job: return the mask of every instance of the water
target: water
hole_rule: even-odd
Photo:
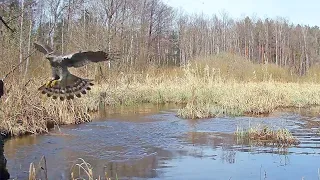
[[[5,152],[8,162],[8,169],[14,179],[27,179],[30,162],[37,164],[42,156],[46,157],[49,179],[70,179],[70,167],[76,163],[78,158],[82,158],[92,165],[96,177],[107,172],[109,177],[117,177],[121,179],[204,179],[245,179],[249,180],[264,179],[318,179],[318,168],[320,168],[320,138],[318,134],[319,130],[320,119],[308,116],[308,111],[290,112],[279,112],[267,117],[256,118],[252,117],[222,118],[217,118],[197,120],[187,120],[178,118],[172,107],[159,108],[151,107],[146,107],[128,112],[116,113],[87,124],[63,127],[60,131],[56,130],[47,135],[22,137],[8,140],[5,144]],[[273,126],[288,128],[302,142],[298,146],[285,149],[280,149],[273,147],[256,147],[248,145],[238,144],[233,134],[238,126],[244,127],[261,123]]]

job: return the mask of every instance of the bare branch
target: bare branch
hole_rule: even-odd
[[[6,27],[8,29],[13,33],[16,31],[10,27],[9,26],[5,20],[4,22],[4,18],[3,20],[2,16],[0,16],[0,19],[2,22]]]

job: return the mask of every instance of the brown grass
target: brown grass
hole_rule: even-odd
[[[237,127],[237,131],[235,133],[238,142],[248,142],[251,144],[252,141],[255,145],[274,145],[278,147],[286,147],[299,144],[299,140],[292,135],[288,129],[282,128],[271,129],[270,127],[261,125],[257,126],[251,127],[245,130],[243,128]]]
[[[38,83],[31,81],[27,83],[16,82],[11,85],[7,85],[8,91],[5,96],[1,100],[0,105],[1,103],[0,118],[1,118],[0,125],[1,132],[10,136],[14,136],[26,134],[36,134],[46,132],[48,132],[48,128],[52,127],[53,125],[72,124],[87,122],[91,120],[85,105],[79,103],[79,100],[61,102],[50,99],[43,96],[37,91]]]
[[[99,180],[103,179],[107,180],[111,180],[111,178],[109,178],[107,173],[106,173],[102,176],[97,174],[97,178],[94,178],[93,168],[92,168],[90,164],[80,157],[76,162],[74,162],[70,169],[70,176],[71,180],[77,180],[81,179],[92,180]],[[47,169],[47,162],[45,156],[43,156],[40,160],[37,166],[33,163],[30,164],[29,173],[29,180],[35,180],[39,179],[44,180],[48,180],[48,171],[51,171]],[[115,180],[118,180],[117,176],[116,176]]]
[[[253,64],[235,56],[228,56],[221,60],[219,55],[210,59],[194,62],[184,67],[167,70],[168,69],[149,69],[144,72],[130,72],[119,74],[112,79],[115,81],[102,84],[93,90],[91,97],[97,105],[99,92],[105,92],[107,97],[103,100],[106,104],[125,105],[134,105],[144,103],[171,103],[186,104],[186,106],[178,111],[178,115],[184,118],[203,118],[230,115],[232,116],[253,115],[266,115],[281,107],[307,107],[313,105],[320,105],[320,84],[316,83],[313,78],[309,78],[308,76],[299,78],[295,75],[291,75],[289,71],[272,65],[268,65]],[[245,61],[243,65],[239,62]],[[231,58],[239,58],[234,60]]]
[[[56,101],[40,95],[37,89],[51,74],[45,70],[49,65],[45,63],[37,70],[30,69],[29,73],[24,79],[19,76],[14,76],[5,80],[7,93],[1,100],[0,121],[0,131],[10,135],[19,135],[27,133],[40,133],[48,131],[48,126],[66,124],[72,124],[90,121],[89,113],[102,107],[115,106],[135,106],[142,103],[163,104],[168,103],[185,104],[184,108],[180,109],[177,113],[181,118],[203,118],[230,115],[234,116],[267,114],[281,107],[307,107],[313,105],[320,105],[320,86],[318,82],[320,76],[315,69],[311,69],[307,76],[299,77],[293,74],[287,69],[268,64],[254,64],[240,57],[228,54],[223,54],[194,61],[184,67],[163,67],[133,68],[121,67],[108,70],[104,64],[95,64],[79,69],[71,69],[75,74],[96,80],[95,85],[89,93],[81,98],[65,102]],[[103,66],[100,73],[98,66]]]

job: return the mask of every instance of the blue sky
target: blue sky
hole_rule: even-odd
[[[320,26],[320,0],[164,0],[164,2],[175,8],[181,8],[185,11],[191,13],[203,13],[208,15],[215,14],[219,15],[220,11],[224,10],[233,18],[237,19],[242,17],[245,15],[251,16],[255,14],[258,17],[263,19],[267,17],[270,18],[283,17],[296,24],[300,24],[314,26]]]

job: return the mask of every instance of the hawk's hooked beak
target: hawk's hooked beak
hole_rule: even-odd
[[[54,57],[53,53],[48,53],[50,54],[45,55],[45,58],[49,60],[53,58]]]

